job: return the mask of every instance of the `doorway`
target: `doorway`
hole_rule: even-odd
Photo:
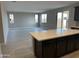
[[[65,11],[63,12],[58,12],[57,15],[57,29],[67,29],[68,27],[68,23],[69,15],[69,11]]]

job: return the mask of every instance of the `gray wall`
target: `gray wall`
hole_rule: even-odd
[[[14,24],[10,24],[9,20],[11,19],[8,19],[9,28],[21,28],[32,27],[36,27],[36,25],[34,19],[34,13],[27,13],[17,12],[13,12],[14,16]],[[10,13],[12,12],[8,12],[8,14]]]
[[[0,23],[0,30],[1,32],[0,32],[0,35],[3,32],[3,34],[1,35],[2,38],[0,38],[0,39],[5,39],[1,41],[4,41],[6,43],[6,40],[7,40],[7,34],[8,34],[8,18],[7,18],[7,11],[6,11],[6,8],[4,2],[1,2],[1,13],[0,14],[2,15],[0,16],[1,19],[0,20],[3,20],[1,21],[2,23]],[[3,35],[3,36],[2,35]],[[3,38],[4,37],[4,38]]]
[[[59,12],[68,11],[69,9],[69,14],[68,27],[69,28],[72,26],[79,26],[79,22],[78,21],[74,21],[74,8],[75,6],[79,6],[79,1],[78,3],[68,6],[64,7],[51,10],[49,10],[45,12],[43,12],[43,13],[47,13],[47,23],[46,24],[38,23],[38,26],[42,27],[40,28],[47,29],[56,29],[57,27],[57,12]],[[15,23],[14,24],[10,24],[10,22],[8,22],[9,24],[9,28],[15,28],[28,27],[35,27],[36,25],[34,21],[34,14],[30,13],[16,13],[15,11],[14,15],[15,19],[14,21]],[[39,13],[39,18],[40,16],[40,14],[43,14],[41,13]],[[41,18],[38,19],[40,19],[39,21],[40,23]],[[40,24],[41,25],[39,25],[39,24]]]
[[[53,11],[42,12],[47,14],[47,23],[40,23],[40,27],[42,27],[44,29],[55,29],[56,27],[56,11],[52,10]],[[40,17],[40,19],[41,19],[41,18]]]
[[[3,31],[2,19],[1,7],[1,1],[0,4],[0,43],[3,43],[4,42],[4,38]]]
[[[52,29],[50,28],[55,29],[57,28],[57,14],[56,16],[57,12],[61,12],[69,10],[69,14],[68,27],[69,28],[72,26],[78,26],[79,24],[79,22],[75,21],[74,20],[74,8],[75,6],[79,6],[79,3],[74,4],[69,6],[64,7],[51,10],[49,10],[45,12],[42,13],[47,13],[48,14],[47,19],[48,22],[45,24],[40,24],[41,27],[45,29]]]

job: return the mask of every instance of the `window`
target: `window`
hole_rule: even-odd
[[[13,24],[14,22],[14,15],[13,14],[9,14],[10,23]]]
[[[42,20],[41,18],[41,23],[47,23],[47,14],[42,14],[41,16]]]
[[[38,14],[35,14],[35,23],[38,23]]]

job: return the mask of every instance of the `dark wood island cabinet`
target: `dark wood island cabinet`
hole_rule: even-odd
[[[45,32],[35,32],[31,33],[33,39],[34,53],[36,57],[41,58],[55,58],[63,56],[69,53],[79,49],[79,31],[77,30],[67,30],[63,32],[59,33],[56,32],[56,30],[49,30]]]

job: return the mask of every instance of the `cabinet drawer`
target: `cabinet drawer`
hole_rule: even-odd
[[[75,38],[75,49],[78,50],[79,48],[79,35],[76,35]]]
[[[44,41],[43,44],[43,57],[48,58],[52,58],[56,57],[56,41],[54,40],[50,40],[48,41]]]
[[[65,38],[61,38],[60,40],[57,40],[57,57],[59,57],[65,55],[66,51],[67,40],[66,42]]]
[[[67,38],[67,53],[69,53],[75,50],[75,43],[76,39],[75,41],[75,36],[71,36]]]

